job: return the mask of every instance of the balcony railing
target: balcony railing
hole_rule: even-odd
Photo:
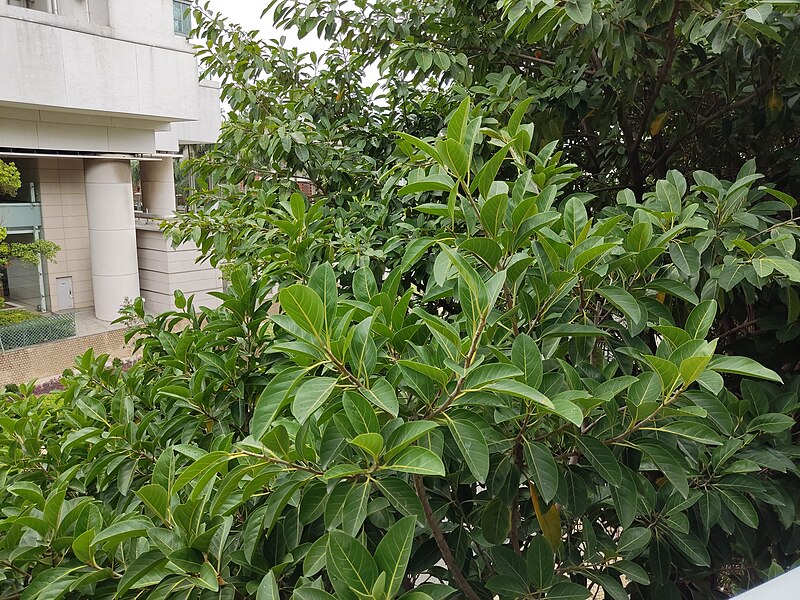
[[[41,205],[37,203],[0,203],[0,226],[10,230],[17,229],[29,229],[42,226],[42,220]]]

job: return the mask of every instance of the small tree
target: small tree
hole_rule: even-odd
[[[0,226],[0,268],[5,269],[13,257],[28,263],[36,265],[40,259],[52,260],[61,248],[53,242],[45,240],[40,240],[24,243],[6,243],[8,233],[5,227]],[[0,194],[15,197],[21,185],[20,173],[13,162],[6,163],[0,159]],[[0,307],[4,303],[2,286],[0,286]]]
[[[794,564],[799,559],[796,499],[800,493],[796,439],[797,381],[782,386],[781,375],[748,358],[731,355],[719,328],[720,304],[747,283],[755,293],[800,282],[800,266],[780,230],[795,200],[755,183],[761,178],[751,161],[729,182],[698,171],[690,181],[673,171],[640,201],[628,190],[603,211],[592,211],[588,194],[568,191],[579,173],[552,144],[536,151],[518,112],[505,128],[487,127],[465,101],[435,141],[402,135],[401,148],[416,169],[397,192],[414,204],[424,224],[411,217],[404,255],[388,270],[362,266],[351,277],[326,252],[336,238],[333,228],[313,229],[324,209],[295,194],[271,215],[275,252],[306,257],[258,279],[246,268],[235,271],[219,310],[199,309],[178,293],[175,312],[148,317],[139,300],[127,313],[143,320],[131,333],[143,358],[128,371],[88,352],[65,379],[63,403],[45,405],[27,392],[0,406],[0,558],[5,568],[0,595],[25,599],[98,598],[310,600],[587,599],[599,587],[612,599],[723,598]],[[274,314],[274,282],[280,282],[280,314]],[[487,161],[478,160],[487,141],[497,142]]]
[[[7,163],[0,159],[0,195],[5,195],[15,197],[17,192],[21,186],[21,182],[20,173],[13,162]]]

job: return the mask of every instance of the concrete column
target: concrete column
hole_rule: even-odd
[[[85,179],[91,266],[95,312],[97,319],[110,322],[119,316],[119,311],[127,299],[131,301],[140,295],[135,223],[130,165],[128,161],[102,160],[85,160]]]
[[[151,161],[145,160],[140,162],[141,187],[142,191],[142,201],[145,211],[158,216],[170,217],[176,212],[176,200],[173,163],[173,158],[164,158],[157,161]]]

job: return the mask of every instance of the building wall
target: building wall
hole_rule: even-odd
[[[88,23],[85,18],[78,18],[12,6],[0,0],[0,70],[3,74],[3,85],[0,89],[0,101],[22,107],[31,106],[102,112],[172,121],[199,119],[198,73],[191,46],[186,39],[174,33],[171,14],[172,0],[112,0],[108,3],[109,25]]]
[[[153,314],[175,309],[173,292],[180,289],[186,296],[195,295],[195,306],[219,307],[220,300],[209,295],[209,291],[218,291],[222,289],[222,277],[220,271],[205,263],[196,263],[198,248],[190,243],[185,243],[173,249],[160,230],[152,225],[137,226],[137,242],[141,293],[147,310]]]
[[[58,304],[56,278],[67,276],[72,277],[74,309],[93,307],[93,296],[84,175],[83,159],[60,159],[48,158],[38,160],[40,192],[42,203],[43,238],[57,243],[62,249],[56,254],[55,261],[47,264],[45,268],[49,292],[49,309],[53,311],[64,310]]]

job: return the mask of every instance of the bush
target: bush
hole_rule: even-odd
[[[693,185],[674,171],[640,202],[624,191],[614,206],[592,211],[589,195],[568,192],[577,170],[562,162],[554,144],[531,153],[528,129],[515,117],[505,129],[483,129],[465,102],[452,118],[446,135],[430,143],[405,135],[403,146],[419,168],[399,192],[421,197],[417,207],[437,237],[410,236],[401,263],[376,273],[366,266],[343,278],[327,260],[282,282],[279,314],[273,315],[273,281],[237,270],[218,310],[196,309],[191,300],[176,294],[177,312],[147,316],[139,300],[126,313],[142,322],[131,333],[143,358],[128,370],[88,351],[66,375],[63,405],[42,407],[28,390],[2,409],[0,440],[0,559],[7,567],[0,594],[38,598],[286,598],[307,599],[588,598],[594,585],[604,588],[606,598],[721,598],[794,564],[799,557],[796,502],[800,488],[794,432],[799,386],[751,359],[727,354],[725,340],[714,339],[720,305],[728,295],[790,288],[799,276],[787,238],[776,236],[794,200],[758,186],[754,165],[747,163],[734,183],[695,172]],[[277,218],[299,233],[315,214],[298,194]],[[482,164],[473,157],[484,136],[501,141],[493,158]]]
[[[0,311],[0,326],[11,324],[15,324],[38,318],[42,315],[21,309],[16,309],[14,310]]]
[[[11,316],[9,322],[0,326],[0,340],[3,349],[7,350],[44,343],[72,337],[76,335],[74,314],[49,315],[45,316],[32,314],[26,311],[12,311],[19,314]],[[0,313],[1,318],[7,313]]]

